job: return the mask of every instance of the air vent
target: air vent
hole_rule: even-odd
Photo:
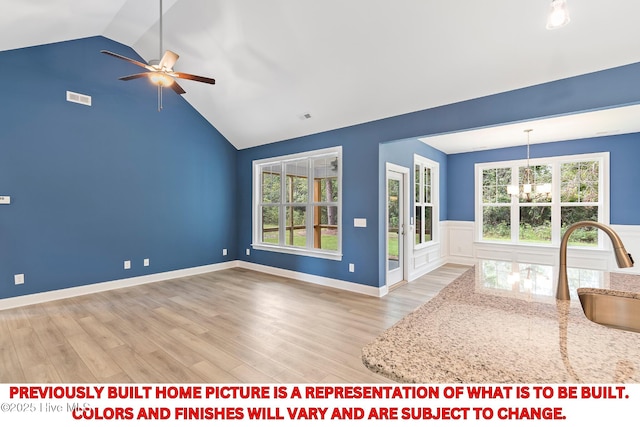
[[[308,113],[304,113],[300,115],[299,114],[299,119],[302,120],[306,120],[311,118],[312,117],[310,113],[306,112]]]
[[[77,93],[69,91],[66,92],[67,95],[66,98],[67,101],[81,104],[89,106],[91,106],[91,96]]]

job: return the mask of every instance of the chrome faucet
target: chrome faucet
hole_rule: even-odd
[[[566,262],[567,256],[567,246],[569,237],[577,228],[584,227],[595,227],[605,232],[609,237],[613,244],[614,253],[618,267],[623,268],[628,268],[634,266],[634,261],[631,254],[627,253],[621,240],[617,233],[609,226],[593,221],[581,221],[571,225],[563,235],[560,247],[560,260],[559,275],[557,287],[556,299],[561,300],[570,300],[569,288],[568,283]]]

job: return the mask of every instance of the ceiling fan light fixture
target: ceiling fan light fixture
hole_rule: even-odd
[[[153,85],[157,86],[158,90],[158,111],[162,110],[162,87],[169,87],[179,95],[186,93],[184,89],[175,81],[176,78],[189,80],[211,84],[215,84],[215,80],[212,78],[200,76],[192,74],[174,71],[173,67],[180,56],[174,52],[168,50],[163,53],[162,26],[162,19],[163,13],[162,0],[159,0],[160,12],[159,16],[160,38],[160,48],[161,60],[152,60],[147,63],[141,62],[110,51],[101,50],[102,53],[118,58],[136,65],[148,71],[125,76],[120,78],[120,80],[130,80],[147,77]]]
[[[569,10],[567,5],[566,0],[552,0],[551,3],[547,20],[546,29],[555,29],[560,28],[568,24],[570,20]]]
[[[154,85],[164,87],[169,87],[174,83],[174,79],[170,75],[160,72],[152,72],[148,74],[149,79]]]

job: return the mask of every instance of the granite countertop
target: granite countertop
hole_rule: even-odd
[[[583,315],[576,288],[588,287],[597,292],[640,294],[640,276],[589,271],[573,270],[569,275],[572,301],[555,300],[555,271],[550,265],[547,269],[511,263],[506,267],[494,262],[487,264],[479,263],[441,291],[437,296],[390,328],[362,350],[363,361],[369,369],[400,382],[433,383],[640,383],[640,334],[611,328],[591,322]]]

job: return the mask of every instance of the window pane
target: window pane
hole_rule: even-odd
[[[262,207],[262,243],[279,244],[279,208],[270,206],[271,207]]]
[[[561,236],[563,236],[567,228],[571,225],[577,222],[586,220],[597,221],[598,219],[598,206],[569,206],[561,208]],[[598,246],[598,232],[596,228],[592,227],[583,227],[575,230],[574,231],[569,238],[568,244],[578,246]]]
[[[511,168],[499,168],[497,169],[496,170],[496,181],[497,185],[501,186],[505,186],[510,185],[511,181]]]
[[[420,165],[416,164],[415,167],[414,175],[415,179],[415,196],[414,200],[416,203],[420,203],[420,180],[421,176],[420,171]]]
[[[552,169],[551,165],[537,165],[528,167],[519,167],[520,203],[546,203],[551,202],[551,197]],[[547,184],[547,188],[545,188],[544,184]]]
[[[483,239],[487,240],[511,241],[511,233],[510,228],[511,220],[510,207],[506,206],[491,206],[483,208]]]
[[[495,178],[496,170],[493,168],[486,168],[488,169],[483,169],[482,174],[483,172],[483,187],[491,186],[495,185],[496,181],[496,176]]]
[[[279,203],[280,201],[281,190],[280,171],[280,165],[270,165],[262,167],[262,203]]]
[[[399,196],[400,183],[399,179],[389,178],[387,179],[388,187],[388,198],[387,202],[388,222],[387,226],[388,230],[387,234],[389,261],[393,264],[397,264],[398,254],[398,246],[400,230],[399,228],[400,222],[400,201]]]
[[[422,222],[422,207],[420,206],[416,206],[415,209],[415,244],[417,245],[422,243],[422,226],[421,228]]]
[[[511,184],[511,168],[492,168],[492,169],[483,169],[483,203],[508,203],[511,201],[506,188]]]
[[[424,241],[426,242],[431,241],[433,240],[432,231],[432,209],[434,209],[430,206],[427,206],[423,209],[425,209],[425,220],[424,218],[425,230]]]
[[[532,243],[547,243],[551,242],[551,206],[520,206],[520,220],[519,239],[521,242]]]
[[[330,250],[337,250],[338,246],[337,231],[337,206],[316,206],[314,209],[314,248]]]
[[[288,206],[286,209],[286,221],[285,244],[291,246],[306,247],[306,207],[295,206]]]
[[[481,172],[483,173],[482,180],[482,197],[483,203],[493,203],[495,200],[496,176],[495,169],[485,169]]]
[[[424,179],[423,183],[424,187],[424,202],[427,203],[431,203],[431,169],[427,167],[425,167],[424,172]]]
[[[315,180],[318,184],[315,188],[317,193],[313,196],[315,201],[334,202],[338,201],[338,161],[337,157],[325,157],[321,158],[313,159],[314,176]]]
[[[599,165],[599,161],[587,161],[585,162],[562,163],[561,168],[561,202],[598,202]]]
[[[307,203],[308,185],[307,161],[299,161],[286,164],[286,203]]]
[[[483,203],[493,203],[497,200],[496,193],[496,186],[486,186],[484,187],[483,188]]]
[[[321,196],[320,200],[326,202],[334,202],[334,203],[338,201],[338,181],[337,177],[326,178],[321,180],[321,186],[320,184],[321,192]]]

